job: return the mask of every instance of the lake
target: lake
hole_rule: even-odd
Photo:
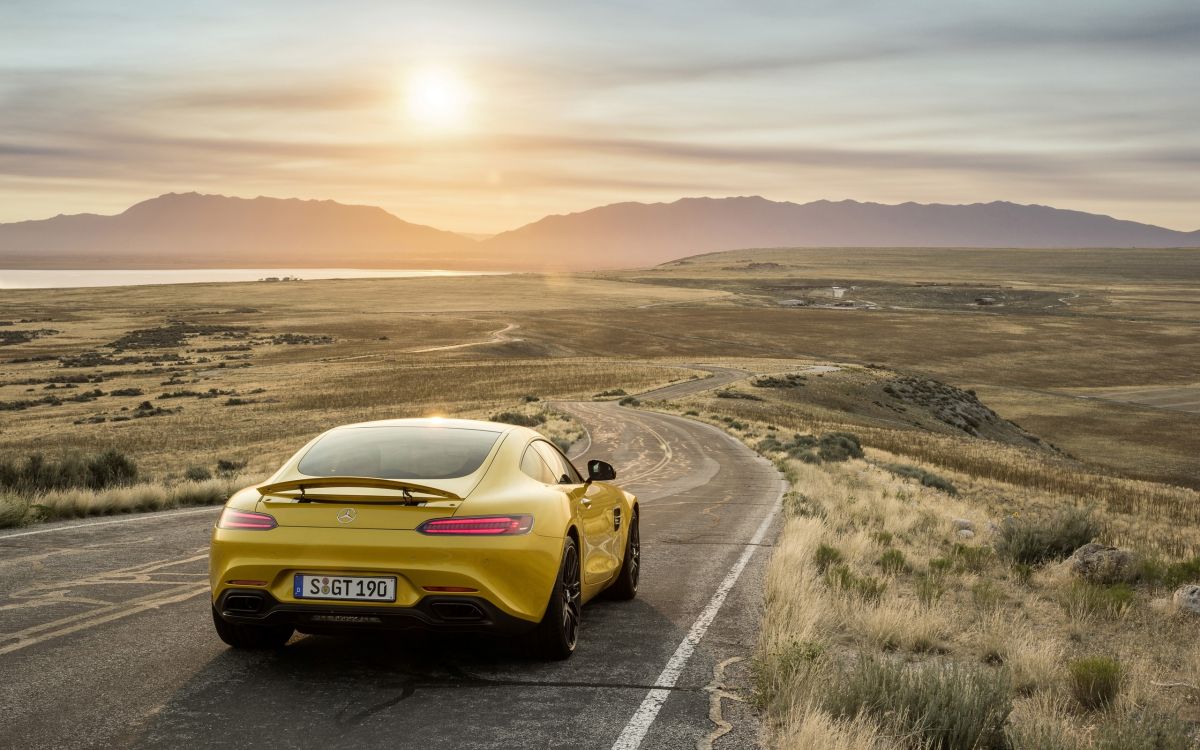
[[[30,289],[96,287],[167,284],[258,281],[263,279],[291,277],[304,280],[347,278],[411,278],[497,275],[505,272],[486,272],[430,270],[323,268],[271,268],[267,269],[199,269],[95,270],[16,270],[0,269],[0,289]]]

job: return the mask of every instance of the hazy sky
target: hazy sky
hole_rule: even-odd
[[[1001,200],[1075,208],[1190,230],[1200,228],[1200,4],[1193,0],[772,2],[306,2],[4,0],[0,7],[0,222],[87,211],[111,213],[168,190],[315,198],[380,205],[408,220],[466,232],[497,232],[540,217],[623,200],[672,200],[682,196],[759,194],[779,200],[843,199],[956,203]]]

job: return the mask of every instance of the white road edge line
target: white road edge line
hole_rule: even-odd
[[[697,646],[703,638],[725,600],[762,541],[780,511],[783,491],[781,487],[780,496],[747,545],[745,550],[729,571],[706,606],[698,616],[654,683],[655,687],[650,690],[613,745],[611,750],[637,750],[653,724],[662,706],[668,698]]]
[[[141,515],[125,518],[103,521],[84,523],[37,530],[0,535],[0,541],[6,539],[78,529],[91,527],[125,523],[210,512],[214,512],[222,509],[224,505],[215,505],[197,509],[166,512],[152,512]]]

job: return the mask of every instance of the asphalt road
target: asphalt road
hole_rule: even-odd
[[[755,746],[758,728],[752,711],[738,699],[749,693],[749,669],[761,602],[761,576],[775,532],[773,520],[783,485],[774,467],[716,429],[682,418],[592,402],[562,404],[586,425],[592,438],[583,458],[607,458],[618,468],[618,482],[638,494],[642,503],[643,575],[640,595],[632,602],[595,601],[585,608],[580,648],[570,661],[548,664],[530,660],[501,643],[479,638],[366,637],[350,639],[298,635],[281,653],[240,653],[225,648],[211,628],[206,578],[206,545],[216,508],[31,528],[0,536],[0,748],[162,747],[283,748],[737,748]],[[706,380],[678,384],[646,397],[669,398],[720,384],[741,374],[731,370]]]

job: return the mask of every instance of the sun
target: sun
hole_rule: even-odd
[[[408,76],[406,90],[407,113],[413,123],[424,128],[446,130],[465,127],[471,100],[470,90],[460,75],[452,69],[430,66],[413,70]]]

